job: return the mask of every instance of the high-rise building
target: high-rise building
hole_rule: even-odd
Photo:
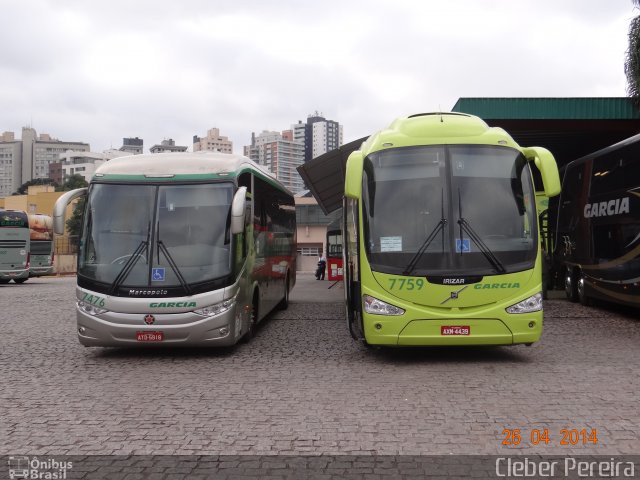
[[[123,145],[118,150],[129,153],[135,155],[143,153],[143,139],[136,137],[134,138],[123,138]]]
[[[225,136],[221,136],[218,128],[212,128],[207,131],[207,136],[203,138],[194,135],[193,140],[193,151],[204,151],[202,150],[215,151],[225,153],[233,153],[233,143]]]
[[[178,152],[186,152],[188,148],[187,146],[176,146],[174,139],[164,139],[160,145],[156,144],[150,148],[150,153]]]
[[[297,140],[303,140],[305,147],[305,162],[325,153],[341,146],[343,142],[343,128],[338,122],[324,118],[321,113],[317,112],[308,116],[306,123],[300,121],[296,124],[292,125],[293,138]]]
[[[304,183],[299,175],[296,168],[304,162],[304,145],[302,142],[293,140],[293,130],[288,130],[280,133],[273,131],[264,131],[258,136],[252,133],[252,144],[244,147],[244,154],[261,165],[265,166],[275,175],[277,179],[287,187],[291,192],[296,193],[304,190]]]
[[[81,151],[90,151],[89,144],[78,142],[66,142],[53,138],[47,134],[37,135],[35,129],[28,127],[22,127],[22,140],[16,140],[13,132],[4,132],[0,137],[0,197],[9,196],[23,184],[31,180],[39,178],[47,178],[49,174],[49,164],[58,161],[60,155],[68,150]]]

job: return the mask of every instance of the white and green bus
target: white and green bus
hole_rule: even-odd
[[[53,222],[51,216],[43,214],[28,214],[29,227],[30,231],[30,264],[29,277],[36,277],[50,275],[54,273],[54,251]]]
[[[30,258],[29,257],[30,235],[28,217],[25,212],[16,210],[8,210],[0,209],[0,284],[4,284],[8,283],[12,280],[16,283],[24,283],[29,277]]]
[[[391,346],[450,345],[490,345],[531,344],[539,340],[542,332],[541,252],[535,194],[531,168],[539,169],[546,196],[558,195],[560,186],[557,166],[551,152],[539,147],[521,148],[503,129],[490,127],[478,117],[456,113],[416,114],[398,119],[387,128],[371,136],[346,161],[344,216],[344,264],[347,319],[351,335],[369,345]]]
[[[267,171],[245,157],[221,153],[200,152],[135,155],[111,160],[98,168],[87,189],[74,190],[60,197],[54,208],[54,229],[57,235],[64,233],[64,211],[73,199],[86,194],[86,202],[80,239],[77,269],[77,325],[79,341],[86,346],[126,346],[145,345],[198,346],[230,345],[254,335],[257,323],[276,307],[285,308],[296,279],[296,241],[295,206],[292,194]]]

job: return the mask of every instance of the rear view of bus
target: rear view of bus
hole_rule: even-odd
[[[30,268],[29,277],[36,277],[54,274],[54,253],[53,226],[52,217],[44,214],[29,214],[28,217],[30,233]]]
[[[539,340],[542,330],[541,257],[535,194],[531,169],[539,168],[547,196],[557,195],[560,189],[557,166],[551,154],[541,147],[522,148],[502,129],[489,127],[479,118],[463,114],[418,114],[397,120],[387,129],[373,135],[348,158],[345,182],[344,228],[345,232],[345,286],[348,322],[352,335],[370,345],[489,345],[530,344]]]
[[[0,209],[0,284],[5,284],[12,280],[16,283],[24,283],[29,277],[29,227],[27,215],[24,211],[6,210]]]

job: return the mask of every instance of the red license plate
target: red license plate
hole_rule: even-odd
[[[164,340],[164,333],[161,331],[136,331],[136,337],[137,341],[142,342],[159,342]]]
[[[470,326],[441,326],[441,335],[445,336],[460,335],[466,336],[470,335]]]

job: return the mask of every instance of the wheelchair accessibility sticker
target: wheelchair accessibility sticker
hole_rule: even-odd
[[[471,251],[470,239],[461,239],[463,240],[457,238],[456,241],[456,253],[470,253]]]
[[[161,268],[157,267],[159,268],[153,268],[152,271],[152,281],[165,281],[165,268]]]

